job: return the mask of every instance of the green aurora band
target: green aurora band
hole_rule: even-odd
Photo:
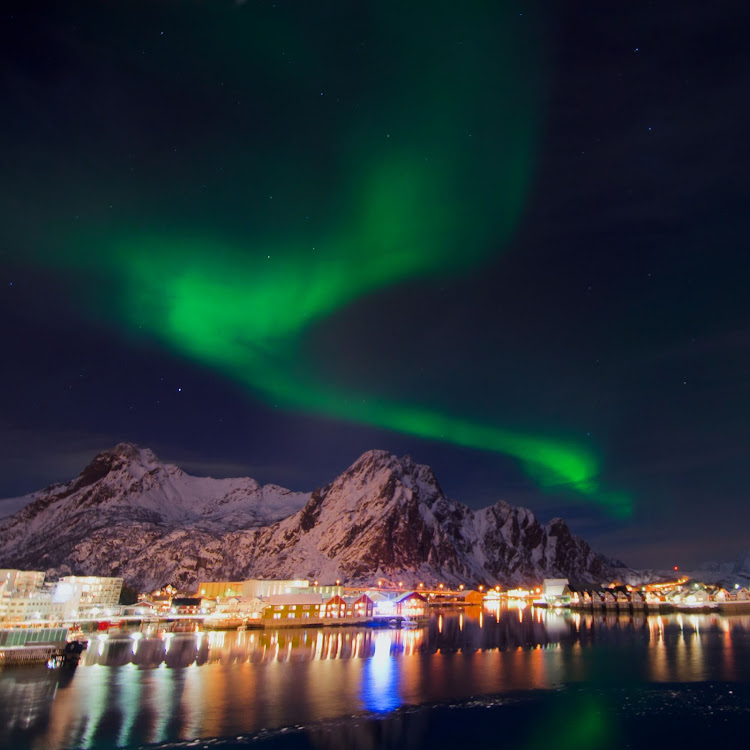
[[[250,227],[227,226],[218,218],[207,224],[170,213],[179,229],[170,230],[164,216],[116,227],[102,223],[95,234],[69,236],[65,265],[105,280],[107,300],[99,300],[122,326],[157,337],[177,352],[219,370],[277,405],[513,456],[540,485],[555,491],[572,490],[623,517],[631,514],[630,500],[600,490],[598,460],[591,452],[573,444],[519,433],[430,409],[342,391],[320,380],[315,366],[303,356],[303,337],[358,298],[411,279],[445,278],[475,267],[505,245],[517,224],[530,183],[539,126],[528,41],[509,24],[510,11],[488,22],[486,7],[457,11],[452,4],[437,2],[431,8],[430,33],[418,33],[425,18],[399,5],[397,25],[388,6],[373,12],[377,40],[384,50],[382,80],[370,85],[362,107],[352,108],[325,139],[330,168],[319,189],[320,161],[279,145],[246,171],[248,188],[261,172],[274,184],[296,182],[315,194],[316,225],[312,229],[301,220],[309,201],[280,226],[267,218],[258,202],[249,206]],[[326,80],[346,83],[340,60],[323,59],[322,51],[307,65],[277,75],[293,76],[284,85],[312,88],[324,70]],[[311,133],[314,124],[303,120],[297,127]],[[456,44],[466,34],[471,43]]]
[[[602,492],[597,481],[598,463],[590,453],[574,445],[521,434],[418,407],[347,394],[316,381],[312,371],[305,373],[297,342],[310,324],[334,311],[358,294],[383,282],[386,268],[393,279],[418,267],[419,257],[405,262],[353,264],[348,253],[328,257],[329,274],[324,273],[325,264],[307,263],[304,256],[276,269],[266,254],[267,266],[249,261],[245,255],[215,246],[190,247],[190,243],[162,243],[141,241],[139,251],[127,244],[116,255],[124,283],[121,314],[134,326],[144,326],[182,353],[219,370],[265,394],[271,402],[329,416],[513,456],[521,462],[526,472],[543,486],[559,490],[568,488],[605,503],[613,515],[628,516],[630,507],[626,497]],[[435,258],[424,255],[421,260],[426,264]]]

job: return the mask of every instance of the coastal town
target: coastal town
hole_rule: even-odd
[[[415,628],[425,623],[433,609],[464,607],[488,610],[532,608],[654,614],[679,611],[717,611],[723,614],[750,613],[750,591],[737,583],[730,589],[683,578],[635,586],[612,582],[598,587],[573,585],[565,578],[542,580],[537,587],[507,589],[483,584],[475,587],[419,584],[410,589],[403,581],[378,580],[370,587],[302,579],[251,579],[240,581],[200,581],[192,591],[181,592],[170,585],[156,591],[138,594],[133,603],[123,603],[123,578],[67,575],[56,581],[47,581],[44,571],[0,570],[0,666],[76,657],[84,650],[92,634],[162,630],[170,632],[358,626],[365,627]]]

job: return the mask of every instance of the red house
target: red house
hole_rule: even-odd
[[[354,617],[363,618],[370,618],[373,616],[374,604],[373,600],[365,594],[363,594],[358,598],[351,601],[351,606]]]
[[[343,618],[347,616],[347,608],[349,611],[349,616],[351,616],[351,605],[347,606],[347,602],[339,595],[335,595],[322,606],[321,616],[325,618]]]

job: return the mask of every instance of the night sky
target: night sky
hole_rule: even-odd
[[[599,550],[635,566],[693,566],[709,559],[732,559],[749,549],[750,342],[748,177],[750,173],[750,56],[744,3],[665,2],[286,2],[279,0],[156,2],[4,3],[0,25],[0,143],[2,232],[0,236],[0,497],[13,497],[76,475],[97,451],[130,439],[197,474],[244,475],[305,491],[328,482],[368,448],[384,448],[432,466],[447,495],[477,508],[501,499],[533,509],[543,521],[559,515]]]

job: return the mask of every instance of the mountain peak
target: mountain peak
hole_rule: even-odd
[[[102,452],[109,453],[113,453],[130,458],[135,458],[143,452],[145,452],[153,456],[153,452],[147,448],[142,448],[133,442],[123,441],[116,444],[113,448]]]
[[[423,490],[427,490],[429,495],[444,495],[432,470],[429,466],[416,463],[408,454],[400,457],[388,451],[380,449],[371,449],[364,453],[340,476],[338,480],[348,480],[355,479],[361,483],[369,483],[376,480],[377,475],[394,476],[410,489],[414,489],[418,486]]]
[[[126,442],[120,442],[112,448],[100,452],[94,458],[83,470],[73,485],[74,489],[78,490],[91,485],[103,479],[110,474],[129,468],[141,469],[139,473],[150,470],[160,465],[158,459],[150,449],[142,448],[132,443]]]

